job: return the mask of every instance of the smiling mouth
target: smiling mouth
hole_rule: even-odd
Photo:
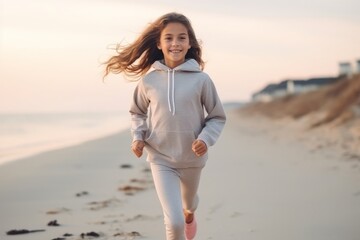
[[[169,50],[169,52],[174,53],[180,53],[182,51],[180,50]]]

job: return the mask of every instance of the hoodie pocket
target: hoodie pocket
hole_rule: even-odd
[[[196,156],[192,150],[192,144],[195,139],[195,134],[191,131],[174,132],[162,131],[153,131],[147,139],[145,140],[147,144],[158,152],[171,158],[175,160],[179,160],[186,161],[192,159]]]

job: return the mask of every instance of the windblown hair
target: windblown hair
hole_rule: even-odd
[[[162,16],[148,26],[136,40],[132,43],[124,46],[119,43],[116,47],[117,55],[113,56],[105,62],[106,66],[104,78],[110,73],[114,73],[116,74],[123,73],[130,77],[140,78],[147,73],[153,63],[158,60],[162,60],[164,57],[162,51],[157,46],[160,40],[160,36],[163,29],[170,23],[182,23],[187,29],[191,48],[188,51],[185,58],[192,58],[196,60],[202,69],[204,68],[204,62],[202,59],[202,50],[200,44],[196,38],[195,33],[188,18],[181,14],[173,12]]]

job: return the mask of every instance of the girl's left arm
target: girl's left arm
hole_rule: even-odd
[[[213,81],[209,78],[205,83],[202,90],[202,95],[201,99],[207,113],[205,120],[205,125],[202,130],[197,139],[204,141],[207,146],[211,146],[215,144],[223,129],[226,121],[226,117],[224,109],[219,97]]]

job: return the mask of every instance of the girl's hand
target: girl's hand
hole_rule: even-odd
[[[199,157],[204,155],[207,151],[207,145],[201,140],[195,140],[192,145],[192,151]]]
[[[131,146],[131,149],[133,152],[138,158],[142,156],[143,152],[143,149],[145,145],[144,141],[138,140],[137,140],[133,142]]]

